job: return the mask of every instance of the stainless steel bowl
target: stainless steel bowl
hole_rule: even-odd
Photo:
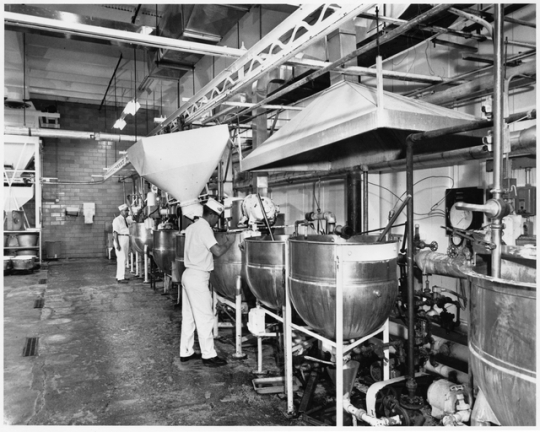
[[[153,239],[152,230],[149,228],[147,228],[145,223],[134,223],[129,226],[130,238],[130,242],[133,248],[136,252],[140,254],[144,254],[146,245],[148,252],[152,251],[153,245]]]
[[[290,268],[289,285],[291,302],[300,316],[307,324],[327,338],[336,340],[336,288],[337,284],[336,255],[358,257],[355,262],[344,259],[341,264],[343,273],[343,340],[356,339],[368,335],[382,326],[392,310],[398,292],[397,269],[398,248],[396,242],[375,243],[375,238],[357,236],[346,240],[334,235],[314,235],[305,237],[290,238]]]
[[[153,230],[153,257],[160,270],[169,275],[172,275],[172,263],[175,258],[175,236],[178,230]]]

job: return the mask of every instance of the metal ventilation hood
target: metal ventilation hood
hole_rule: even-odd
[[[383,92],[382,104],[377,105],[377,89],[346,81],[342,81],[323,92],[291,121],[241,161],[241,171],[257,169],[279,171],[322,170],[338,169],[389,161],[404,157],[406,136],[414,132],[425,131],[460,125],[479,120],[473,116],[388,92]],[[478,144],[479,138],[461,135],[459,139],[438,140],[431,150],[445,150]]]

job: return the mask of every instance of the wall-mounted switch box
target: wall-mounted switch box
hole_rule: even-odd
[[[516,210],[515,208],[516,214],[521,215],[527,217],[536,215],[536,187],[534,186],[527,185],[525,186],[517,187]]]

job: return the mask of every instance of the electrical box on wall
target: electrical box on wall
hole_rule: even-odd
[[[536,216],[536,187],[528,185],[524,185],[526,186],[517,187],[517,193],[516,204],[515,208],[516,214],[521,215],[525,217]]]

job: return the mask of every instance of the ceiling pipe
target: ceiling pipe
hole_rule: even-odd
[[[468,97],[472,94],[481,91],[492,89],[493,91],[495,83],[495,79],[494,75],[489,77],[479,77],[465,84],[421,98],[421,100],[427,102],[438,105],[442,105],[450,103],[465,97]],[[536,75],[536,62],[531,61],[512,68],[508,68],[506,71],[506,76],[527,75]]]
[[[100,141],[127,142],[136,142],[136,137],[132,135],[121,135],[98,132],[90,132],[66,130],[31,128],[20,126],[4,126],[4,135],[36,136],[44,138],[59,138],[80,139],[84,139]]]

